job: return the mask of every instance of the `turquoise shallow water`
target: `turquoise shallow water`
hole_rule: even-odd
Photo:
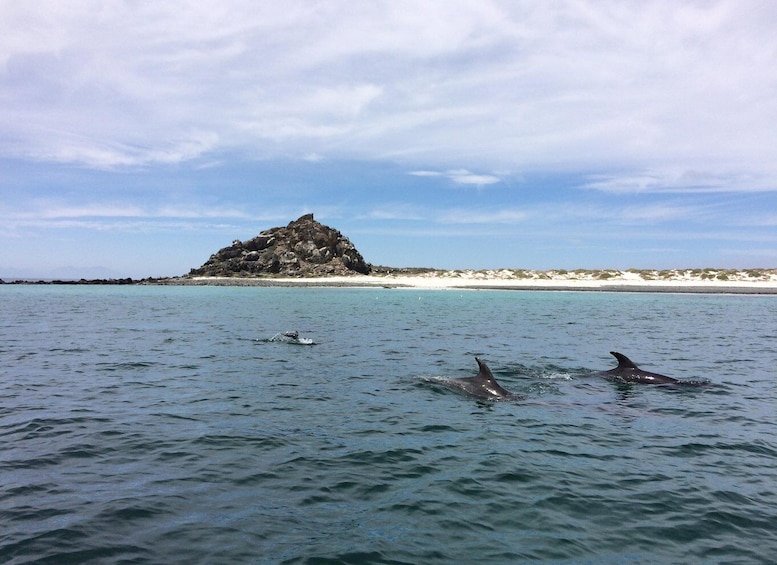
[[[270,288],[0,286],[0,563],[454,563],[772,563],[777,552],[777,297],[606,293]],[[574,375],[616,366],[610,350],[625,353],[645,369],[684,378],[710,378],[710,387],[683,389],[621,385]],[[526,397],[520,402],[481,403],[425,382],[431,377],[464,377],[476,374],[475,354],[485,359],[503,386]],[[306,347],[268,340],[288,329],[317,342]]]

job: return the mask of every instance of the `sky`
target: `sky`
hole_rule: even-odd
[[[571,0],[211,1],[0,0],[0,277],[77,278],[175,276],[201,266],[216,250],[307,214],[347,235],[369,263],[396,267],[568,269],[767,268],[777,263],[777,1]]]

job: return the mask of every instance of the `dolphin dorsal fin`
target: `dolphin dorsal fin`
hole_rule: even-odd
[[[475,358],[479,366],[479,371],[477,376],[469,379],[480,391],[481,395],[488,398],[506,398],[513,397],[512,393],[503,388],[496,380],[486,363],[477,357]]]
[[[482,360],[477,357],[475,358],[479,366],[479,374],[475,377],[479,380],[483,380],[495,383],[496,382],[490,369]]]
[[[610,353],[617,359],[618,363],[618,368],[623,369],[627,368],[636,369],[638,368],[635,363],[632,362],[629,358],[622,354],[617,352],[611,351]]]

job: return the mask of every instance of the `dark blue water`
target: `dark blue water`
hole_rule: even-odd
[[[5,286],[0,296],[0,563],[31,563],[772,563],[777,555],[777,297],[554,292],[168,287]],[[622,385],[573,375],[615,367],[611,349],[625,353],[645,369],[682,378],[710,378],[712,386],[686,389]],[[522,402],[481,403],[425,382],[430,377],[464,377],[476,374],[475,354],[485,359],[503,386],[526,397]],[[288,329],[317,342],[312,347],[267,340]]]

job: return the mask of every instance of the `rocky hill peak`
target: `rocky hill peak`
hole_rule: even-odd
[[[232,245],[215,252],[201,268],[191,270],[189,276],[260,276],[265,275],[304,277],[362,274],[369,274],[370,267],[350,241],[338,231],[315,221],[313,214],[307,214],[283,227],[277,227],[262,232],[254,238],[244,241],[234,240]]]

